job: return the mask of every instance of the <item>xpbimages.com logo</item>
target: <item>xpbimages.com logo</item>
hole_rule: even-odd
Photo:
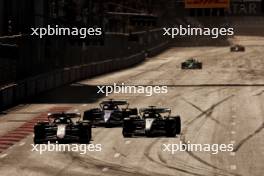
[[[163,35],[165,36],[169,36],[172,38],[174,38],[178,36],[211,36],[211,38],[215,39],[219,37],[220,36],[233,36],[234,34],[234,28],[224,28],[226,27],[218,28],[210,28],[202,27],[204,28],[198,27],[191,27],[191,25],[187,25],[187,27],[183,26],[184,25],[180,25],[177,27],[163,28],[164,32]]]
[[[103,28],[81,28],[71,27],[73,28],[65,27],[60,27],[57,25],[53,26],[49,25],[47,27],[35,28],[31,28],[32,31],[31,36],[38,36],[40,39],[44,37],[45,36],[74,36],[78,37],[82,39],[86,38],[89,36],[99,36],[103,34],[102,29]]]
[[[116,94],[143,94],[146,96],[151,96],[154,94],[164,94],[168,93],[168,87],[166,86],[152,86],[131,85],[126,85],[123,83],[120,85],[119,85],[115,83],[113,85],[101,86],[97,86],[98,90],[97,93],[100,94],[105,94],[105,96],[108,96],[113,93]]]
[[[49,143],[45,144],[31,144],[32,146],[32,152],[38,152],[40,155],[46,152],[77,152],[81,154],[81,155],[86,154],[88,153],[86,152],[101,152],[102,150],[102,145],[100,144],[59,144],[58,142],[54,143],[47,142]]]

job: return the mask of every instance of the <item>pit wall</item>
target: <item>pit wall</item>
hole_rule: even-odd
[[[99,46],[83,47],[81,48],[75,47],[79,55],[75,55],[72,51],[58,51],[58,54],[74,61],[73,56],[77,59],[81,60],[82,64],[77,65],[54,70],[49,72],[30,77],[4,87],[0,88],[0,111],[20,103],[23,103],[26,99],[31,98],[43,92],[68,84],[78,81],[114,71],[131,67],[144,61],[146,57],[153,57],[169,47],[169,41],[163,37],[161,29],[155,29],[155,30],[140,32],[137,33],[138,41],[129,41],[129,34],[122,34],[110,33],[105,35],[105,46]]]

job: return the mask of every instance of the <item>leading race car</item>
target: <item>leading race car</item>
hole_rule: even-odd
[[[245,51],[245,47],[241,45],[237,45],[239,44],[231,46],[230,51],[233,52],[244,52]]]
[[[123,131],[122,132],[124,137],[131,137],[137,135],[144,135],[148,137],[152,136],[163,135],[167,136],[168,137],[174,137],[181,132],[181,120],[180,116],[171,116],[171,110],[167,108],[156,108],[155,106],[151,106],[148,108],[144,108],[139,110],[139,115],[132,115],[124,119]]]
[[[202,69],[202,63],[198,61],[193,58],[191,58],[187,60],[181,64],[181,68],[184,69]]]
[[[58,142],[59,143],[76,143],[87,144],[90,142],[92,134],[91,133],[91,123],[88,121],[80,121],[80,119],[81,115],[77,113],[56,113],[52,114],[48,114],[48,121],[40,122],[37,123],[34,127],[34,142],[35,144],[52,143]],[[75,123],[72,119],[75,118],[80,118]]]
[[[102,101],[100,104],[100,108],[91,109],[87,111],[84,112],[83,120],[88,120],[92,122],[93,126],[98,126],[113,127],[122,126],[124,118],[134,114],[135,115],[138,113],[136,108],[128,108],[129,105],[127,101],[119,100],[115,100],[109,99],[111,100]],[[123,106],[123,108],[120,107]]]

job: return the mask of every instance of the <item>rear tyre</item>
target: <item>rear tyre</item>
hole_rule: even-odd
[[[133,135],[133,128],[132,121],[130,120],[124,120],[122,133],[123,135],[123,137],[128,138],[132,137]]]
[[[79,134],[80,142],[79,140],[80,144],[89,144],[92,137],[92,134],[91,125],[87,123],[81,123],[80,126],[80,130]]]
[[[176,128],[168,128],[166,132],[166,136],[169,137],[175,137],[176,135]]]
[[[95,117],[96,118],[98,115],[100,118],[101,114],[101,110],[97,108],[98,109],[91,109],[87,111],[85,111],[83,116],[83,120],[86,120],[93,121]]]
[[[106,128],[110,128],[113,127],[111,123],[106,123],[105,126]]]
[[[202,69],[202,63],[199,63],[198,66],[199,69]]]
[[[145,131],[146,138],[147,137],[153,137],[153,134],[151,130],[149,130]]]
[[[37,144],[43,144],[45,139],[45,128],[44,124],[36,124],[34,127],[34,143]]]
[[[175,137],[176,135],[181,133],[181,120],[179,116],[177,116],[172,119],[168,119],[166,129],[166,136],[169,137]]]
[[[182,69],[186,69],[186,67],[187,67],[185,63],[182,63],[181,66]]]
[[[176,124],[176,134],[180,134],[181,132],[181,119],[178,115],[175,120]]]
[[[123,129],[122,133],[124,138],[131,138],[132,137],[132,133],[130,133]]]

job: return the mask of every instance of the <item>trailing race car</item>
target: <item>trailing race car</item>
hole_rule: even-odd
[[[192,58],[190,59],[189,59],[182,63],[181,66],[182,69],[202,69],[202,63]]]
[[[94,126],[102,126],[109,127],[118,126],[122,126],[124,118],[129,116],[130,115],[135,115],[138,113],[136,108],[128,108],[129,104],[128,105],[127,101],[119,100],[115,100],[109,99],[111,100],[102,101],[100,104],[100,108],[91,109],[87,111],[84,112],[84,114],[83,119],[91,121]],[[124,108],[120,108],[120,106],[125,106]]]
[[[91,138],[91,123],[88,121],[80,121],[80,119],[75,122],[71,119],[74,118],[81,118],[80,114],[76,113],[55,113],[53,114],[48,114],[48,121],[40,122],[37,123],[34,127],[34,142],[35,144],[52,143],[58,142],[59,143],[76,143],[87,144],[90,142]]]
[[[230,51],[233,52],[244,52],[245,51],[245,47],[241,45],[233,45],[232,47],[231,45]]]
[[[164,135],[168,137],[174,137],[181,132],[181,121],[180,116],[171,116],[171,110],[167,108],[157,108],[154,106],[150,106],[149,108],[145,108],[141,109],[139,115],[132,115],[124,119],[123,131],[122,132],[124,137],[131,137],[135,135],[146,135],[147,137],[159,135]]]

